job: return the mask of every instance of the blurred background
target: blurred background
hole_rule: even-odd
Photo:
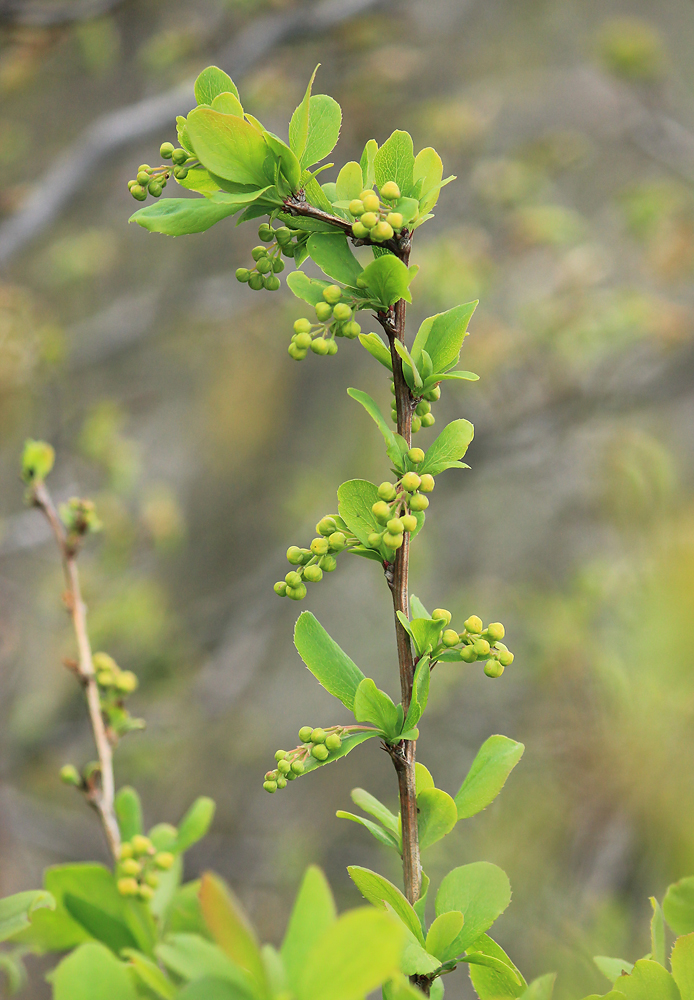
[[[285,574],[287,544],[308,544],[317,518],[336,509],[335,487],[346,478],[387,476],[380,436],[344,388],[362,386],[388,407],[388,378],[357,343],[341,342],[338,356],[295,363],[287,354],[292,321],[305,310],[286,290],[256,296],[233,278],[257,241],[255,227],[222,222],[206,234],[171,240],[126,224],[135,206],[125,186],[141,162],[158,163],[158,147],[193,104],[192,78],[213,61],[240,84],[245,106],[281,135],[317,61],[317,92],[331,93],[345,112],[335,163],[359,157],[364,141],[407,128],[419,147],[434,145],[458,180],[443,191],[434,220],[418,232],[412,259],[421,265],[409,330],[429,314],[480,297],[462,359],[482,380],[443,390],[435,427],[415,439],[425,447],[446,420],[465,415],[477,427],[466,470],[441,476],[413,562],[413,590],[426,604],[505,623],[516,661],[497,682],[485,678],[480,666],[439,666],[418,756],[454,794],[481,742],[496,731],[525,742],[527,752],[496,803],[431,850],[426,869],[435,883],[450,866],[484,858],[508,870],[515,896],[495,935],[528,976],[558,970],[557,1000],[609,988],[590,962],[596,952],[634,959],[648,951],[649,896],[694,870],[694,480],[694,4],[689,0],[437,0],[292,2],[251,0],[4,0],[0,11],[0,895],[39,885],[45,864],[107,856],[97,820],[56,774],[65,761],[81,766],[94,755],[80,692],[59,661],[73,650],[58,560],[38,512],[24,510],[18,462],[25,437],[46,437],[59,453],[51,487],[59,500],[81,492],[95,498],[104,527],[81,558],[94,644],[142,680],[131,706],[148,728],[125,738],[117,755],[117,781],[138,786],[149,822],[177,821],[197,793],[214,796],[219,808],[211,835],[188,855],[188,877],[210,866],[230,880],[267,940],[278,941],[302,870],[310,860],[324,865],[342,908],[360,902],[344,868],[350,862],[377,868],[398,881],[398,863],[364,831],[334,818],[357,784],[396,806],[393,768],[374,742],[271,798],[260,787],[276,748],[294,746],[298,727],[347,721],[343,710],[309,677],[291,643],[297,606],[274,596],[271,583]],[[346,556],[305,603],[359,664],[395,696],[397,685],[390,601],[378,567]],[[46,998],[45,963],[33,962],[28,998]],[[450,1000],[474,996],[464,971],[445,980]]]

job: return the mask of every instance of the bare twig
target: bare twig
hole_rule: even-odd
[[[84,689],[99,762],[100,783],[87,789],[87,797],[100,816],[109,847],[114,859],[118,860],[120,844],[120,834],[114,808],[115,788],[111,744],[108,737],[101,708],[100,695],[96,679],[86,619],[87,609],[82,597],[78,570],[76,549],[70,542],[48,490],[42,481],[33,486],[33,502],[46,515],[60,551],[66,585],[65,602],[72,619],[78,648],[78,662],[72,665]]]

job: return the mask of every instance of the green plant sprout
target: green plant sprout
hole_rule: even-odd
[[[368,739],[380,739],[396,770],[399,798],[398,814],[360,787],[350,795],[360,814],[339,810],[337,816],[360,825],[402,859],[402,889],[375,871],[350,865],[348,873],[368,904],[339,916],[325,876],[315,866],[306,870],[281,947],[261,945],[232,892],[213,874],[182,884],[182,855],[209,830],[215,803],[202,796],[177,825],[162,823],[145,832],[139,796],[128,786],[115,790],[112,753],[119,740],[143,723],[129,715],[126,703],[138,680],[103,651],[92,653],[76,561],[86,537],[101,528],[93,504],[77,497],[56,510],[45,482],[55,460],[50,444],[28,440],[22,461],[28,500],[48,518],[64,565],[66,606],[73,622],[78,656],[66,662],[84,688],[98,759],[79,769],[69,763],[60,770],[63,781],[78,788],[100,816],[114,868],[93,864],[57,865],[46,870],[44,888],[0,900],[0,963],[13,993],[24,981],[22,958],[28,951],[67,953],[50,975],[55,1000],[359,1000],[381,985],[385,1000],[442,999],[443,977],[464,965],[480,1000],[552,1000],[554,974],[528,981],[488,932],[511,902],[510,880],[500,868],[483,860],[454,868],[441,879],[428,914],[430,882],[422,867],[421,854],[494,800],[523,754],[524,745],[499,734],[486,739],[454,796],[437,786],[429,770],[416,759],[416,745],[435,666],[440,661],[471,665],[480,661],[488,678],[499,678],[513,661],[501,622],[486,624],[474,613],[455,626],[447,609],[428,610],[409,588],[410,547],[423,527],[438,474],[461,468],[474,428],[465,418],[451,421],[425,449],[412,445],[412,434],[432,426],[442,383],[476,381],[477,375],[456,368],[475,303],[460,304],[424,320],[408,346],[404,321],[418,267],[409,263],[414,231],[431,217],[442,187],[450,182],[435,149],[425,148],[415,156],[409,133],[396,130],[383,145],[369,139],[359,162],[345,163],[334,182],[317,181],[339,137],[342,110],[330,96],[312,93],[315,71],[290,123],[287,144],[244,110],[236,87],[226,72],[210,66],[195,81],[196,109],[177,119],[177,144],[163,143],[159,168],[142,164],[128,186],[135,200],[159,199],[170,178],[201,197],[157,200],[131,217],[144,229],[173,236],[198,233],[235,214],[241,222],[262,219],[251,266],[238,267],[236,277],[253,290],[277,291],[287,258],[296,264],[286,284],[314,313],[297,320],[287,351],[293,359],[336,354],[339,339],[356,340],[389,374],[395,431],[368,394],[352,387],[347,393],[370,414],[382,435],[391,474],[379,485],[356,478],[337,489],[337,512],[323,515],[308,546],[292,545],[286,550],[290,569],[274,588],[278,596],[302,601],[345,551],[378,564],[392,596],[400,689],[399,704],[365,675],[308,610],[300,614],[293,634],[297,651],[311,673],[354,717],[354,722],[300,726],[297,747],[278,750],[262,784],[268,793],[344,756]],[[669,887],[661,908],[654,899],[650,954],[634,963],[598,956],[595,963],[611,984],[611,1000],[694,1000],[694,877]],[[356,314],[369,311],[384,334],[362,333]],[[312,279],[299,269],[309,257],[326,278]],[[667,969],[666,923],[677,936]],[[352,250],[369,246],[372,259],[363,264]]]

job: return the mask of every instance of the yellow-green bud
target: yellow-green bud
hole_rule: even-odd
[[[379,221],[371,230],[371,238],[379,242],[385,241],[390,239],[393,237],[394,233],[392,226],[386,221]]]
[[[119,864],[123,875],[130,876],[138,876],[142,870],[141,864],[133,858],[129,858],[124,860]]]
[[[329,536],[338,529],[334,518],[330,516],[325,516],[316,524],[316,533],[323,536]]]
[[[452,616],[451,612],[445,609],[440,608],[436,608],[432,613],[432,618],[438,620],[443,620],[447,626],[451,622]]]
[[[329,751],[324,744],[315,744],[311,749],[311,754],[316,760],[323,761],[327,759],[329,755]]]
[[[403,534],[393,534],[388,531],[387,530],[383,536],[383,542],[389,549],[395,550],[401,547],[403,543]]]
[[[164,851],[162,852],[158,852],[154,857],[154,863],[159,869],[166,870],[170,870],[174,864],[175,858],[174,853]]]
[[[138,895],[140,899],[146,902],[151,900],[154,896],[154,889],[150,885],[146,884],[140,884],[138,891]]]
[[[386,216],[386,221],[395,231],[402,229],[404,221],[402,214],[398,212],[391,212]]]
[[[331,733],[326,738],[325,745],[329,751],[334,752],[341,748],[342,742],[340,736],[335,733]]]
[[[303,726],[299,731],[298,735],[300,741],[305,743],[310,742],[313,728],[309,726]]]
[[[473,634],[480,634],[483,630],[483,624],[481,619],[478,616],[474,615],[468,618],[464,623],[464,626],[468,633]]]
[[[132,846],[128,841],[121,843],[118,855],[119,860],[124,860],[133,857],[133,851]]]
[[[490,651],[490,645],[487,640],[481,638],[474,641],[473,647],[478,658],[480,658],[489,655]]]
[[[119,893],[124,896],[134,896],[138,894],[139,890],[139,886],[137,880],[131,877],[124,877],[117,880],[117,888]]]
[[[504,666],[509,666],[514,660],[514,655],[511,651],[507,650],[501,650],[498,654],[498,659],[500,663]]]
[[[419,512],[426,510],[429,505],[429,501],[427,497],[420,493],[413,493],[409,499],[409,506],[412,511]]]
[[[154,846],[149,838],[140,834],[135,834],[130,841],[135,855],[154,854],[155,852]]]
[[[491,678],[498,678],[504,673],[504,666],[497,659],[491,659],[486,661],[484,668],[484,671],[487,676]]]
[[[458,634],[454,629],[447,629],[443,632],[442,641],[445,646],[451,648],[457,645],[460,641]]]
[[[477,658],[473,645],[464,645],[460,652],[460,658],[465,662],[470,663],[475,662]]]
[[[46,478],[53,468],[55,453],[51,445],[43,441],[28,439],[25,443],[22,458],[22,477],[26,483],[41,482]]]
[[[489,624],[486,631],[489,640],[493,642],[502,640],[505,635],[505,629],[502,623],[496,622]]]
[[[395,486],[389,482],[382,482],[378,488],[378,495],[381,500],[391,502],[396,499],[397,493]]]
[[[352,224],[352,232],[355,238],[360,239],[365,239],[369,233],[369,229],[367,229],[359,219]]]
[[[321,744],[325,742],[326,736],[324,730],[318,727],[312,730],[310,738],[311,742],[315,744]]]
[[[130,671],[121,671],[115,678],[115,685],[117,690],[125,694],[133,693],[138,688],[138,679],[134,672]]]
[[[400,519],[403,525],[405,531],[409,533],[414,532],[417,528],[418,524],[417,520],[415,516],[411,514],[402,515]]]
[[[333,284],[326,287],[323,291],[323,299],[329,304],[334,306],[342,297],[342,288],[336,284]]]
[[[400,199],[401,195],[400,189],[396,182],[392,181],[388,181],[381,186],[380,191],[381,196],[384,200],[391,201],[396,201]]]
[[[403,489],[404,489],[408,492],[414,492],[419,488],[421,481],[420,476],[414,472],[408,472],[403,476],[401,481]]]
[[[371,192],[360,198],[367,214],[376,213],[379,211],[380,205],[380,199],[375,193]]]
[[[364,213],[359,221],[361,226],[370,231],[372,229],[378,224],[378,217],[375,212],[372,210]]]
[[[353,199],[349,204],[349,211],[352,215],[356,217],[360,217],[364,213],[365,209],[364,203],[359,199]]]
[[[65,784],[76,787],[80,787],[82,784],[82,779],[76,767],[71,764],[65,764],[60,770],[60,780]]]
[[[435,481],[433,476],[428,473],[424,473],[421,477],[421,482],[419,488],[421,492],[425,493],[429,493],[433,491],[435,485]]]
[[[315,555],[322,556],[328,553],[329,549],[329,543],[327,538],[321,536],[316,538],[311,541],[310,546],[311,552]]]
[[[384,523],[391,517],[391,510],[389,504],[382,500],[372,504],[372,512],[378,521]]]
[[[424,460],[425,454],[422,448],[414,447],[409,450],[407,456],[410,461],[414,464],[420,464]]]

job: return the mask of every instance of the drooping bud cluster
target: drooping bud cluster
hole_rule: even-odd
[[[276,229],[268,223],[264,223],[259,227],[258,236],[265,245],[256,246],[252,251],[252,256],[255,263],[252,268],[241,267],[236,270],[236,277],[240,282],[248,284],[251,289],[258,291],[264,289],[274,291],[279,289],[280,281],[277,274],[284,270],[285,265],[282,256],[293,258],[298,247],[305,243],[310,233],[293,230],[286,226],[281,226]]]
[[[175,860],[174,854],[167,851],[158,852],[150,839],[143,835],[137,834],[121,844],[116,872],[118,892],[123,896],[136,897],[146,902],[151,900],[159,882],[160,872],[171,869]]]
[[[371,188],[363,191],[358,198],[349,202],[349,212],[355,219],[352,225],[352,233],[356,239],[369,239],[376,242],[383,242],[392,238],[395,232],[399,232],[403,227],[403,214],[394,210],[394,203],[400,200],[401,194],[399,187],[394,181],[388,181],[382,185],[378,194]]]
[[[464,630],[459,633],[454,629],[449,627],[452,616],[450,612],[444,609],[435,609],[432,613],[432,618],[442,621],[442,631],[439,644],[431,653],[432,663],[444,653],[457,652],[460,660],[467,663],[485,660],[484,673],[491,678],[498,678],[503,674],[505,667],[510,665],[514,659],[514,655],[502,641],[506,632],[502,623],[491,623],[485,628],[481,619],[474,614],[464,621]],[[446,656],[449,660],[454,657]]]
[[[294,333],[288,351],[291,357],[298,361],[304,359],[309,349],[314,353],[322,356],[335,354],[338,349],[335,337],[345,337],[351,340],[356,338],[361,331],[361,327],[354,319],[355,300],[347,301],[340,286],[333,284],[323,289],[323,301],[318,302],[315,307],[316,321],[312,321],[307,318],[300,318],[294,322]]]
[[[309,549],[293,545],[287,551],[287,559],[294,568],[287,573],[283,581],[278,581],[274,586],[275,593],[282,597],[288,597],[294,600],[302,600],[306,595],[306,582],[316,583],[321,580],[324,572],[332,572],[337,568],[337,554],[351,546],[359,544],[359,540],[347,529],[343,527],[343,522],[334,515],[326,515],[316,525],[317,537],[312,540]]]
[[[276,768],[265,773],[263,786],[265,790],[271,793],[285,788],[288,782],[304,773],[306,763],[310,757],[322,764],[328,761],[341,749],[343,739],[353,730],[360,730],[364,727],[352,727],[334,726],[323,729],[304,726],[299,731],[300,745],[291,751],[279,750],[275,752]]]
[[[156,198],[160,197],[172,174],[178,180],[184,180],[190,168],[199,165],[198,159],[183,148],[175,148],[171,142],[164,142],[160,148],[160,154],[163,159],[172,160],[173,165],[163,165],[156,167],[152,167],[148,164],[141,164],[138,169],[136,178],[128,181],[128,188],[132,196],[139,201],[146,200],[148,193]]]
[[[100,694],[101,706],[107,725],[107,729],[112,742],[133,730],[145,728],[144,720],[132,717],[125,706],[125,699],[138,688],[138,678],[131,670],[122,670],[111,656],[103,652],[93,653],[92,659]]]
[[[431,404],[439,399],[441,395],[441,388],[437,385],[425,393],[418,401],[412,419],[412,433],[417,433],[421,428],[431,427],[435,422],[435,418],[431,411]],[[391,404],[391,417],[394,423],[397,423],[397,411],[394,397]],[[395,387],[392,378],[390,384],[391,395],[395,396]]]
[[[392,561],[395,553],[404,542],[404,534],[414,532],[419,523],[414,515],[425,510],[429,505],[429,499],[425,494],[432,492],[435,485],[434,477],[427,473],[420,475],[412,469],[394,483],[384,481],[378,488],[379,500],[373,504],[371,509],[376,521],[384,527],[380,531],[371,532],[368,537],[369,546],[380,551],[386,561]],[[425,456],[421,448],[411,448],[407,456],[410,463],[415,466],[421,464]]]

